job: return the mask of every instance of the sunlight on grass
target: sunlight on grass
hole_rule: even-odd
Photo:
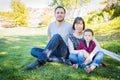
[[[111,41],[103,42],[99,42],[101,47],[105,49],[109,50],[116,53],[120,55],[120,40],[114,40],[116,41]]]
[[[4,55],[8,53],[6,52],[0,52],[0,55]]]
[[[20,49],[22,47],[18,46],[14,46],[10,48],[16,49]]]
[[[0,46],[2,46],[0,49],[0,74],[1,72],[0,76],[1,80],[111,80],[111,79],[115,80],[119,80],[120,76],[117,74],[120,73],[120,63],[118,63],[115,59],[114,61],[111,57],[107,56],[106,55],[103,61],[103,62],[107,64],[107,66],[106,68],[102,68],[96,69],[93,73],[89,74],[86,73],[83,69],[79,68],[80,69],[75,69],[71,66],[64,64],[51,62],[47,62],[45,65],[33,70],[28,71],[24,69],[26,65],[30,64],[31,63],[37,59],[35,58],[30,55],[30,51],[32,47],[40,47],[44,48],[47,43],[47,36],[42,35],[40,36],[14,36],[4,37],[0,38]],[[109,44],[112,45],[114,44],[100,42],[104,44],[101,45],[105,47]],[[120,41],[117,41],[112,43],[118,44],[116,47],[119,46],[118,42]],[[115,50],[120,50],[117,48],[115,48]],[[9,44],[7,43],[8,41],[9,43]],[[105,74],[108,73],[110,74]],[[112,66],[111,64],[112,62]]]
[[[104,63],[108,66],[107,67],[103,67],[101,66],[95,70],[95,71],[90,74],[88,74],[82,69],[81,68],[75,69],[72,66],[64,64],[52,62],[47,62],[45,65],[33,70],[30,70],[28,71],[24,69],[26,65],[30,64],[31,63],[37,59],[33,57],[32,57],[30,53],[31,48],[36,47],[44,48],[48,42],[47,37],[46,35],[30,35],[24,36],[26,35],[19,36],[15,35],[17,36],[0,36],[0,79],[3,80],[120,80],[120,63],[114,59],[113,59],[109,56],[105,55],[103,62]],[[106,23],[102,23],[94,27],[95,36],[99,42],[101,47],[105,49],[109,50],[118,54],[120,54],[120,25],[119,20],[120,22],[120,17],[118,17]],[[46,27],[39,28],[44,31],[47,27]],[[39,30],[38,28],[38,32],[40,33]],[[29,29],[30,30],[33,28]],[[37,29],[32,29],[35,30]]]

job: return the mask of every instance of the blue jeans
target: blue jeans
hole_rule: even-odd
[[[67,58],[69,56],[69,52],[68,48],[62,38],[59,34],[55,34],[48,43],[46,47],[44,48],[46,49],[36,48],[32,48],[31,51],[31,55],[39,59],[37,60],[41,62],[42,61],[46,62],[48,58],[49,59],[52,59],[52,61],[59,62],[63,62],[63,58]]]
[[[85,68],[86,66],[84,63],[85,60],[84,55],[83,53],[79,54],[71,54],[69,55],[69,59],[74,63],[79,65],[79,67]],[[93,58],[92,62],[89,64],[90,66],[94,65],[98,67],[99,67],[104,56],[104,53],[102,51],[98,51]]]

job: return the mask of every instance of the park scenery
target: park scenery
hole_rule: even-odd
[[[30,6],[27,6],[25,2],[23,1],[29,1],[27,0],[10,0],[9,4],[10,10],[6,11],[0,11],[0,80],[120,80],[120,0],[45,0],[48,4],[44,7],[40,7],[34,8]],[[72,65],[63,64],[54,62],[47,62],[45,65],[33,70],[25,70],[25,66],[32,62],[36,60],[36,58],[32,57],[30,53],[31,48],[36,47],[45,48],[45,47],[48,42],[47,32],[49,23],[55,20],[54,15],[54,8],[59,5],[64,6],[67,11],[65,20],[66,20],[72,24],[75,17],[80,16],[84,19],[86,24],[86,28],[90,28],[94,31],[95,35],[95,37],[99,43],[101,48],[103,49],[105,55],[103,60],[102,62],[107,66],[100,66],[99,68],[95,69],[95,71],[89,74],[87,74],[84,70],[80,68],[76,69],[72,67]],[[28,0],[35,5],[34,2],[39,3],[40,6],[42,4],[42,0]],[[0,4],[3,1],[9,1],[7,0],[0,0]],[[2,4],[0,7],[1,7],[6,4]]]

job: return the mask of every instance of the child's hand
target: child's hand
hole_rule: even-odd
[[[85,64],[88,64],[92,62],[92,57],[90,56],[88,56],[85,61]]]
[[[89,55],[89,53],[84,53],[85,60]]]
[[[90,55],[87,51],[84,50],[84,55],[85,59]]]

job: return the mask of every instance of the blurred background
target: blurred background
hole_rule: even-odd
[[[47,26],[53,19],[54,21],[54,8],[59,5],[64,6],[66,8],[67,12],[66,19],[71,22],[72,22],[75,17],[78,16],[84,17],[85,20],[88,25],[88,26],[92,24],[97,24],[101,23],[106,22],[118,16],[120,16],[120,0],[0,0],[0,28],[17,27],[17,26],[26,27],[34,27]]]

